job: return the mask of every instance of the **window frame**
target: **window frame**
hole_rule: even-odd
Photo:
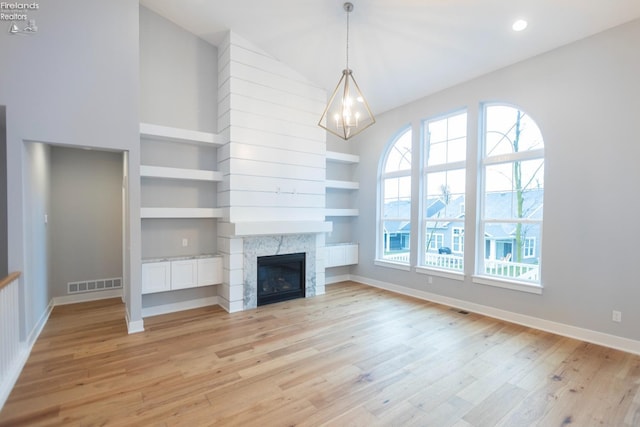
[[[460,253],[464,254],[464,238],[465,236],[464,227],[455,227],[455,226],[451,228],[452,240],[452,244],[451,251],[454,253]]]
[[[421,269],[425,272],[441,272],[443,276],[460,278],[464,276],[464,268],[458,269],[436,266],[427,264],[429,248],[427,248],[427,234],[429,223],[446,222],[451,229],[446,232],[451,234],[452,239],[450,248],[452,254],[462,254],[462,259],[455,265],[464,265],[464,243],[462,251],[453,251],[453,228],[464,230],[466,226],[465,213],[459,211],[437,219],[427,217],[427,195],[428,175],[437,173],[462,171],[464,178],[464,200],[461,204],[462,209],[466,209],[468,190],[466,185],[468,169],[469,135],[469,112],[467,107],[461,107],[444,114],[430,117],[421,121],[421,136],[420,145],[421,171],[419,179],[420,197],[419,247],[421,248],[418,255],[418,264],[416,271]],[[446,147],[447,161],[429,165],[429,159],[431,139],[429,132],[429,124],[446,121],[447,133],[446,139],[437,142],[437,144],[448,144],[452,141],[463,139],[465,144],[464,155],[464,160],[448,161],[449,146]],[[463,135],[449,138],[449,120],[464,115],[464,131]],[[455,228],[451,224],[461,224]]]
[[[496,165],[503,165],[534,160],[541,160],[544,168],[545,160],[544,138],[540,128],[530,115],[523,109],[518,106],[506,103],[493,102],[491,103],[483,103],[480,108],[480,128],[478,146],[478,178],[477,182],[478,190],[476,199],[477,213],[475,244],[476,252],[473,281],[475,283],[512,289],[538,294],[542,294],[541,262],[537,264],[537,281],[494,275],[487,273],[488,264],[496,260],[488,260],[485,251],[485,236],[487,225],[492,224],[527,224],[539,226],[539,241],[542,237],[543,214],[540,219],[522,218],[485,218],[487,173],[487,168]],[[541,136],[542,148],[529,149],[524,151],[491,155],[487,155],[487,125],[488,109],[495,106],[512,108],[525,114],[536,127]],[[530,257],[524,257],[524,251],[522,259],[531,259],[536,257],[534,248],[534,254]],[[542,202],[542,210],[544,210],[544,202]],[[544,198],[544,184],[542,188]]]
[[[398,269],[460,281],[469,276],[471,283],[493,286],[536,294],[542,294],[542,249],[544,194],[544,178],[546,174],[544,136],[541,128],[529,113],[518,105],[502,102],[481,102],[477,109],[464,107],[414,122],[399,129],[387,143],[379,159],[378,190],[378,209],[375,265]],[[485,192],[488,166],[504,165],[535,160],[528,176],[540,181],[538,199],[533,199],[534,210],[520,209],[520,201],[517,209],[498,211],[494,218],[485,218],[485,203],[491,203]],[[398,218],[384,218],[385,207],[384,192],[385,179],[401,176],[410,177],[410,217],[401,219],[409,224],[409,238],[414,240],[409,248],[407,262],[399,263],[384,258],[384,223]],[[520,238],[522,253],[510,252],[522,262],[526,259],[529,265],[537,265],[535,281],[520,280],[524,275],[518,272],[500,276],[485,274],[485,261],[513,262],[511,257],[485,260],[485,251],[490,250],[490,240],[501,241],[510,234],[485,235],[485,231],[494,232],[487,224],[506,223],[505,232],[517,233],[508,224],[533,224],[536,230],[524,230]],[[534,132],[534,139],[521,139],[520,151],[509,151],[508,141],[501,140],[503,135],[514,141],[510,136],[517,122],[507,116],[503,130],[501,117],[494,116],[497,121],[489,133],[498,132],[498,138],[487,138],[488,109],[495,106],[508,107],[521,112]],[[439,143],[453,141],[457,146],[459,137],[456,125],[429,129],[429,123],[462,114],[466,114],[465,159],[459,161],[461,149],[451,151],[451,146],[442,145],[437,148],[437,164],[428,166],[428,131],[436,132]],[[408,131],[412,132],[411,167],[407,170],[385,173],[390,152],[399,139]],[[451,194],[464,195],[458,206],[432,206],[439,200],[436,194],[438,185],[446,186],[461,182],[457,176],[450,179],[449,173],[461,168],[465,179],[464,188],[456,184]],[[451,248],[451,253],[462,254],[462,266],[439,268],[439,262],[426,264],[426,258],[438,249],[439,244]],[[445,228],[465,230],[455,246]],[[495,176],[489,175],[494,192],[501,192],[502,182]],[[499,167],[494,167],[492,173],[502,174],[513,182],[514,176]],[[428,174],[448,172],[446,176],[433,175],[431,186],[427,187]],[[512,199],[521,190],[506,186],[505,192],[510,192]],[[446,216],[436,218],[434,210],[441,210]],[[529,182],[525,178],[523,190],[529,189]],[[447,163],[451,153],[456,161]],[[487,146],[494,153],[487,156]],[[494,245],[495,257],[500,253]],[[540,214],[530,215],[538,209]],[[444,234],[444,241],[437,235]],[[427,208],[432,215],[427,217]],[[522,170],[527,171],[527,165]]]
[[[403,127],[390,139],[385,148],[383,157],[381,156],[379,167],[378,190],[378,210],[376,245],[376,257],[374,261],[374,265],[379,265],[406,270],[410,269],[411,248],[409,243],[407,262],[399,261],[385,258],[385,222],[392,221],[406,222],[410,225],[409,232],[409,239],[411,239],[411,207],[413,203],[412,192],[413,184],[412,180],[413,166],[413,130],[411,124]],[[404,178],[409,177],[411,187],[409,199],[409,204],[410,208],[408,217],[399,217],[385,218],[385,188],[386,180]],[[410,168],[386,172],[388,160],[395,146],[408,132],[410,136],[411,146],[410,157]]]
[[[536,250],[536,238],[534,237],[525,237],[525,240],[523,244],[523,258],[535,258]]]
[[[438,251],[444,244],[444,233],[433,233],[433,238],[435,239],[429,242],[429,247],[426,248],[427,251]]]

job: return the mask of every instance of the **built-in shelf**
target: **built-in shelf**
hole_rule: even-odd
[[[143,165],[142,165],[140,167],[140,176],[143,177],[164,178],[171,179],[190,180],[213,181],[213,182],[222,181],[223,177],[222,173],[218,171],[204,170],[189,169]]]
[[[359,163],[359,156],[351,154],[331,151],[326,151],[326,160],[341,163],[345,163],[352,164]]]
[[[359,163],[359,156],[357,155],[332,151],[326,151],[326,162],[340,163],[346,165],[353,165]],[[354,181],[327,179],[325,181],[325,188],[328,190],[359,190],[359,182]],[[325,208],[325,217],[354,217],[359,215],[359,210],[351,208]]]
[[[359,214],[359,210],[357,209],[325,209],[325,217],[339,217],[358,216]]]
[[[171,207],[167,208],[163,207],[155,208],[157,207],[144,207],[140,209],[140,214],[141,218],[222,218],[222,209],[218,208],[177,208]]]
[[[220,135],[212,133],[185,129],[158,125],[145,123],[140,123],[140,133],[141,137],[150,137],[150,138],[187,143],[222,145],[224,144],[224,140]]]
[[[218,230],[223,231],[225,235],[234,236],[250,236],[273,235],[298,234],[332,232],[332,223],[327,221],[262,221],[260,222],[245,222],[220,224]]]
[[[336,189],[355,190],[359,189],[359,183],[357,182],[352,181],[332,180],[326,180],[325,183],[326,188]]]

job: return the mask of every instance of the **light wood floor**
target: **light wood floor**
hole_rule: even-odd
[[[377,426],[640,426],[640,357],[433,304],[349,282],[327,287],[327,295],[277,304],[231,315],[216,306],[145,319],[145,333],[127,335],[121,302],[111,300],[55,308],[0,416],[0,426],[92,426],[96,425],[175,426],[235,425],[242,426]]]

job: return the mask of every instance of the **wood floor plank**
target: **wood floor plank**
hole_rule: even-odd
[[[325,295],[289,301],[231,315],[218,307],[207,307],[145,319],[145,332],[127,335],[122,302],[118,299],[55,307],[0,415],[0,427],[39,426],[293,426],[535,426],[569,425],[640,426],[640,356],[629,354],[400,295],[350,282],[329,286]]]

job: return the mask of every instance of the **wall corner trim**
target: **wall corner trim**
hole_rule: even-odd
[[[129,317],[129,315],[128,311],[125,311],[128,334],[132,334],[137,333],[144,332],[144,321],[141,319],[136,321],[132,321]]]

